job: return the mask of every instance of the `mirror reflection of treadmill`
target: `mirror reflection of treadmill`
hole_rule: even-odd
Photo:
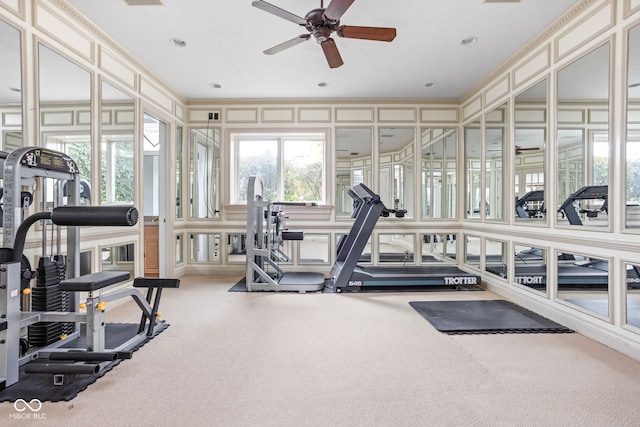
[[[558,290],[577,290],[581,289],[600,290],[608,290],[609,283],[608,264],[607,260],[593,259],[576,259],[575,255],[559,253],[557,266]],[[576,191],[563,202],[558,211],[564,215],[571,225],[583,225],[580,214],[594,219],[601,212],[608,213],[608,185],[594,185],[583,187]],[[516,253],[515,278],[516,283],[543,290],[546,286],[546,264],[542,263],[543,259],[542,249],[534,248]],[[588,209],[581,207],[576,207],[575,203],[582,200],[603,200],[602,204],[598,208]],[[630,267],[627,272],[627,283],[635,283],[640,277],[638,270]],[[529,195],[534,198],[542,195]]]
[[[462,271],[456,266],[452,264],[440,265],[427,265],[362,266],[357,263],[361,261],[362,253],[379,218],[390,214],[403,215],[403,213],[385,207],[379,196],[363,184],[357,184],[349,194],[354,200],[354,211],[352,215],[354,222],[348,234],[342,237],[338,243],[336,261],[331,270],[331,287],[338,292],[347,291],[356,292],[362,290],[415,290],[423,288],[434,289],[438,287],[449,289],[466,289],[480,284],[480,276]]]
[[[544,190],[534,190],[528,192],[520,198],[516,200],[515,207],[517,218],[540,218],[545,215],[544,202]]]

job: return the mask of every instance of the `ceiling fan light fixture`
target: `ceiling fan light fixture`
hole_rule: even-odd
[[[470,36],[465,38],[459,43],[463,46],[469,46],[474,44],[477,43],[478,39],[476,36]]]
[[[176,38],[171,38],[173,39],[170,39],[171,44],[178,47],[185,47],[187,44],[184,40]]]

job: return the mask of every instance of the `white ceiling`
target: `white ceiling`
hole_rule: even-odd
[[[341,18],[342,25],[393,27],[397,28],[397,37],[391,43],[333,37],[345,63],[342,67],[329,69],[320,46],[310,40],[272,56],[262,54],[264,50],[305,33],[304,28],[252,6],[250,0],[163,0],[160,6],[129,6],[125,0],[67,0],[160,78],[189,99],[303,98],[401,98],[458,99],[580,0],[522,0],[518,1],[448,0],[357,0]],[[320,6],[320,0],[269,0],[271,4],[302,17],[309,11]],[[478,38],[477,44],[462,46],[460,42],[471,35]],[[174,38],[185,40],[187,46],[179,49],[169,41]],[[437,83],[434,87],[424,87],[429,82]]]

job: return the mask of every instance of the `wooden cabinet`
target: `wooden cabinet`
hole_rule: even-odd
[[[144,230],[144,275],[147,277],[159,277],[159,229],[158,225],[145,225]]]

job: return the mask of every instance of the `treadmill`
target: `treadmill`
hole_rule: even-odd
[[[570,254],[558,253],[558,290],[565,290],[589,289],[594,290],[608,289],[609,284],[608,261],[594,258],[583,260],[577,260]],[[568,220],[571,225],[584,225],[579,214],[585,214],[590,218],[596,218],[601,212],[608,213],[608,185],[593,185],[580,188],[566,199],[558,210]],[[546,284],[547,268],[546,264],[541,264],[542,256],[540,249],[531,249],[514,254],[522,262],[515,266],[515,282],[524,285],[535,288],[544,288]],[[628,286],[636,287],[640,281],[640,272],[637,266],[631,266],[627,269],[626,280]],[[603,200],[602,204],[598,207],[591,209],[576,207],[575,203],[582,200]],[[499,274],[496,269],[493,274]]]
[[[517,218],[534,218],[538,217],[542,214],[544,214],[544,190],[534,190],[528,192],[516,201],[515,207]]]
[[[363,290],[417,290],[426,288],[433,289],[439,288],[459,290],[473,288],[480,284],[481,279],[479,275],[465,272],[453,265],[411,266],[360,266],[358,263],[368,240],[380,216],[387,216],[391,213],[398,213],[385,207],[379,196],[363,184],[357,184],[349,194],[355,200],[354,204],[357,208],[352,215],[354,222],[348,234],[340,239],[337,248],[337,257],[330,273],[331,280],[329,286],[337,292],[357,292]]]

